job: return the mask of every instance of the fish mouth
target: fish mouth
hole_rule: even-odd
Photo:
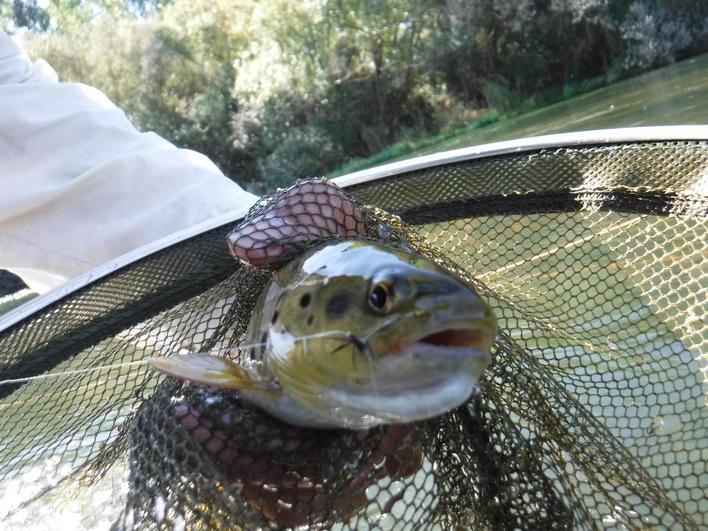
[[[339,385],[329,389],[328,398],[342,416],[359,421],[359,426],[382,424],[411,422],[433,417],[445,413],[467,401],[471,395],[477,391],[482,373],[491,361],[490,348],[496,336],[496,319],[491,315],[473,321],[456,319],[432,330],[428,329],[412,339],[408,339],[398,344],[385,355],[372,360],[374,376],[363,385]]]
[[[402,341],[391,349],[390,354],[394,357],[408,358],[412,360],[423,360],[472,359],[487,356],[496,335],[496,321],[492,318],[479,321],[472,325],[455,325],[437,329],[431,332],[427,332],[416,338]]]
[[[477,356],[485,349],[481,348],[488,343],[489,334],[484,330],[476,328],[474,329],[466,329],[452,328],[429,334],[405,346],[404,350],[409,349],[413,358],[420,358],[429,355],[441,355],[445,357],[458,357],[468,355]]]
[[[417,341],[433,345],[444,346],[467,346],[474,343],[478,343],[483,337],[482,331],[478,329],[447,329],[427,335]]]

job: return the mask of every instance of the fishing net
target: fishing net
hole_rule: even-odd
[[[219,227],[151,255],[98,279],[0,332],[0,380],[0,427],[0,518],[4,528],[60,528],[63,521],[82,528],[149,529],[329,528],[340,529],[569,529],[702,528],[708,525],[706,399],[706,254],[708,143],[683,141],[557,148],[479,158],[404,172],[348,187],[354,201],[337,191],[321,202],[318,182],[278,193],[256,205],[238,236],[253,238],[254,259],[267,267],[244,266],[230,256],[225,240],[233,225]],[[137,362],[151,356],[210,350],[237,359],[255,299],[277,264],[330,233],[389,240],[425,253],[472,284],[493,307],[501,327],[479,395],[448,415],[422,422],[357,431],[304,429],[286,425],[241,402],[236,392],[218,391],[166,378]],[[300,229],[284,234],[278,220],[291,215]],[[268,214],[289,206],[288,194],[301,194],[298,210]],[[285,236],[288,243],[274,251],[271,244]]]

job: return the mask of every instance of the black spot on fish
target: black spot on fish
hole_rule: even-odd
[[[278,311],[275,311],[272,318],[272,323],[275,324],[279,316],[279,315]]]
[[[350,305],[350,298],[348,293],[344,292],[339,292],[332,296],[328,302],[325,309],[327,317],[331,319],[341,318],[347,311]]]
[[[259,347],[261,355],[262,354],[264,354],[266,349],[266,345],[268,337],[268,333],[264,332],[261,338],[261,343]]]
[[[314,316],[312,315],[310,315],[307,320],[307,324],[310,325],[312,325],[314,320]]]
[[[310,303],[311,297],[309,293],[306,293],[301,297],[299,302],[300,306],[304,308],[307,307]]]

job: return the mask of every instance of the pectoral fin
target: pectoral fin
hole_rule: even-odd
[[[171,357],[158,357],[150,358],[150,364],[156,369],[171,376],[195,383],[229,389],[251,389],[274,390],[277,386],[273,380],[264,379],[255,368],[243,367],[226,358],[203,353],[196,353],[187,355],[179,355]]]

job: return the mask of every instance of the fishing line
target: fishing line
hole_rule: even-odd
[[[392,316],[385,320],[372,330],[363,338],[363,342],[367,347],[367,353],[370,354],[370,350],[368,348],[368,342],[372,335],[381,331],[390,325],[394,324],[401,319],[413,315],[415,312],[405,312],[405,313]],[[367,355],[368,364],[371,371],[374,393],[378,396],[382,396],[380,390],[379,384],[377,376],[377,371],[374,370],[373,364],[373,360],[370,355]]]
[[[21,378],[13,379],[0,380],[0,386],[18,383],[24,383],[32,381],[79,374],[111,369],[148,364],[150,360],[146,359],[141,361],[126,362],[96,367],[51,373]]]
[[[390,317],[382,322],[367,334],[367,335],[363,337],[363,341],[366,345],[373,334],[378,333],[390,325],[394,324],[398,321],[404,318],[415,316],[415,311],[410,311],[400,314],[394,315]]]
[[[0,386],[16,384],[62,377],[120,368],[148,365],[150,364],[150,357],[142,360],[105,365],[96,367],[49,373],[21,378],[0,380]],[[228,353],[234,351],[238,352],[247,349],[257,347],[266,346],[268,343],[260,342],[258,343],[246,344],[235,347],[226,347],[218,349],[211,349],[206,353],[219,353],[224,352]],[[347,332],[341,331],[331,331],[306,335],[295,338],[296,342],[313,338],[338,337],[347,337]]]

